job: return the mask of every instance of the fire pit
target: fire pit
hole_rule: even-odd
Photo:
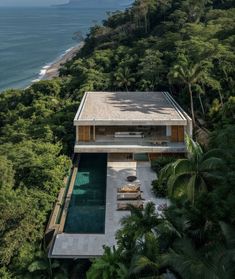
[[[138,178],[135,176],[128,176],[127,179],[128,182],[133,182]]]

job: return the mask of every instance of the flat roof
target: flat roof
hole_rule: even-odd
[[[121,125],[127,123],[131,125],[139,125],[143,124],[148,125],[155,124],[162,125],[187,125],[187,115],[179,106],[167,92],[86,92],[84,96],[74,120],[74,125]]]

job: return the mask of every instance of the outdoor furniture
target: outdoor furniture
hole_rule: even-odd
[[[139,190],[138,192],[130,193],[118,193],[117,196],[117,200],[136,200],[141,199],[141,193]]]
[[[114,137],[117,138],[143,138],[144,136],[145,135],[141,132],[115,132]]]
[[[159,139],[156,140],[152,143],[155,145],[167,146],[169,142],[168,140],[164,139],[161,140]]]
[[[134,185],[128,184],[120,188],[117,189],[118,193],[135,193],[139,191],[140,191],[140,185]]]
[[[136,180],[138,178],[135,176],[128,176],[127,179],[127,181],[132,182]]]
[[[117,210],[130,210],[129,204],[130,205],[131,205],[142,210],[143,208],[143,202],[141,201],[130,201],[132,200],[128,201],[118,202],[117,206]]]

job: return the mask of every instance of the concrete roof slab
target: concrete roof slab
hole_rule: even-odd
[[[92,124],[101,125],[102,123],[105,125],[115,125],[115,121],[119,125],[123,124],[126,122],[134,124],[136,123],[145,125],[144,122],[148,125],[159,123],[166,123],[168,120],[171,126],[174,122],[177,125],[186,125],[187,122],[182,109],[173,102],[171,96],[166,92],[86,92],[74,120],[75,124],[87,125]]]

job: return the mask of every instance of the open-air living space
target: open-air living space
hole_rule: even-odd
[[[186,151],[185,138],[185,133],[192,135],[192,122],[190,118],[167,92],[86,92],[79,107],[74,120],[76,135],[74,150],[75,157],[72,171],[66,182],[66,187],[62,189],[50,219],[47,230],[47,236],[50,246],[49,256],[53,258],[91,258],[103,255],[103,245],[112,246],[116,244],[115,233],[120,227],[120,221],[122,217],[130,213],[129,204],[142,210],[148,202],[153,202],[159,214],[162,214],[162,208],[168,204],[168,199],[158,197],[153,193],[151,185],[153,180],[157,179],[156,174],[151,168],[151,160],[159,157],[170,156],[184,156]]]

